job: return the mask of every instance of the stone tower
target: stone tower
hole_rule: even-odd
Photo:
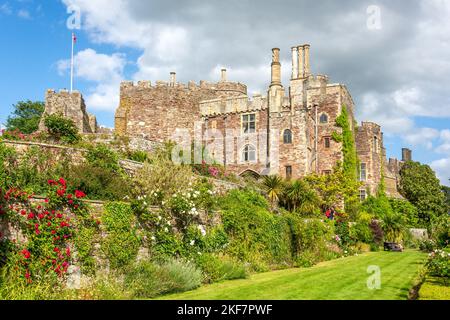
[[[60,93],[50,89],[46,92],[45,103],[45,108],[44,115],[59,114],[74,121],[80,133],[97,133],[97,122],[95,116],[87,113],[85,103],[82,94],[77,91],[70,92],[66,90],[61,90]],[[45,130],[44,118],[42,118],[39,127],[40,132]]]

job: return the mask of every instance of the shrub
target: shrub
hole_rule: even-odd
[[[170,260],[163,263],[161,267],[163,274],[167,274],[168,288],[164,293],[182,292],[192,290],[198,288],[201,284],[202,280],[202,276],[201,272],[193,263],[181,260]]]
[[[144,261],[136,264],[128,270],[125,276],[125,284],[132,289],[135,297],[140,298],[152,298],[159,295],[187,291],[195,289],[201,285],[202,275],[200,270],[196,268],[194,264],[181,260],[176,260],[172,259],[160,264]]]
[[[138,151],[132,151],[128,152],[127,157],[128,159],[139,162],[146,162],[149,158],[148,152],[136,150]]]
[[[99,274],[87,285],[75,290],[65,290],[62,294],[58,296],[58,299],[71,300],[130,300],[134,297],[131,288],[125,287],[120,275],[112,272],[109,275]]]
[[[0,143],[0,188],[6,189],[12,187],[15,181],[16,163],[17,156],[16,151],[12,148],[7,146],[3,143]]]
[[[258,266],[264,270],[271,266],[277,266],[286,265],[291,262],[291,242],[288,222],[282,217],[273,215],[269,210],[269,205],[266,199],[262,196],[253,191],[244,190],[244,191],[233,190],[228,195],[221,199],[220,204],[223,227],[229,238],[229,243],[226,249],[226,253],[240,260],[251,263],[254,268]]]
[[[67,174],[68,179],[70,182],[69,188],[72,190],[83,190],[87,195],[88,193],[90,199],[111,201],[118,200],[122,200],[126,197],[131,194],[132,187],[131,184],[131,179],[124,175],[122,175],[104,168],[93,166],[89,164],[84,164],[76,166],[70,167]]]
[[[185,193],[187,185],[191,187],[196,183],[196,179],[189,166],[174,164],[167,153],[168,151],[164,149],[158,149],[144,165],[144,167],[136,173],[133,180],[135,187],[134,192],[135,198],[146,196],[152,198],[155,193],[160,193],[156,202],[149,204],[157,205],[161,205],[163,200],[167,200],[173,195],[177,193]]]
[[[48,197],[43,204],[30,202],[31,195],[18,189],[13,188],[6,191],[0,190],[0,207],[4,211],[0,211],[0,219],[5,221],[21,232],[22,236],[11,243],[7,251],[2,254],[5,258],[6,267],[10,276],[14,275],[16,281],[31,284],[35,282],[42,283],[58,284],[59,280],[64,279],[69,266],[73,263],[72,251],[74,247],[73,239],[77,231],[82,227],[95,224],[88,214],[87,209],[81,200],[85,195],[79,192],[74,194],[67,193],[65,180],[61,178],[57,181],[48,180],[49,188]]]
[[[419,248],[421,251],[428,252],[433,252],[436,248],[437,250],[437,245],[435,241],[434,240],[426,239],[419,242]]]
[[[102,242],[102,249],[109,261],[112,268],[115,269],[119,269],[128,265],[136,259],[141,242],[137,234],[136,222],[137,222],[129,204],[117,202],[113,202],[106,205],[104,214],[102,217],[102,221],[107,232],[107,236]]]
[[[379,221],[374,219],[370,222],[369,227],[372,233],[372,241],[373,243],[372,250],[376,249],[383,244],[384,234],[383,230]]]
[[[22,155],[16,167],[15,174],[15,185],[23,189],[32,190],[34,194],[44,195],[47,190],[47,185],[48,177],[60,177],[64,172],[67,167],[67,159],[63,156],[58,162],[54,161],[54,155],[51,151],[34,146],[32,146],[29,150]],[[77,190],[76,188],[71,191]]]
[[[245,268],[242,264],[231,258],[226,256],[218,256],[211,254],[201,254],[197,259],[197,264],[203,272],[204,280],[205,283],[212,283],[221,281],[226,280],[243,279],[247,277],[247,273]]]
[[[330,220],[324,222],[318,219],[305,219],[295,214],[288,214],[286,217],[290,227],[292,246],[292,255],[297,265],[304,267],[309,267],[320,261],[328,260],[331,252],[329,244],[331,243],[334,235],[334,229],[333,224]]]
[[[60,114],[53,114],[49,115],[46,115],[44,119],[44,123],[51,138],[55,139],[56,141],[60,141],[68,143],[73,144],[80,141],[80,137],[78,133],[78,129],[73,121],[73,120],[66,118]]]
[[[435,250],[429,254],[429,259],[426,265],[430,275],[438,277],[446,278],[446,281],[450,276],[450,254],[442,250]]]
[[[356,240],[357,241],[369,244],[373,242],[374,241],[372,231],[370,227],[371,220],[371,216],[370,215],[365,213],[360,213],[357,220],[350,228],[350,237]]]
[[[405,218],[406,222],[406,226],[412,228],[419,227],[419,216],[417,208],[408,201],[407,200],[393,199],[389,199],[391,205],[394,211],[401,214],[406,217]]]
[[[30,284],[23,281],[17,281],[21,276],[15,268],[4,268],[0,270],[0,301],[15,300],[24,300],[28,301],[33,300],[47,300],[58,299],[61,295],[62,292],[60,286],[55,286],[54,283],[44,280],[37,279]]]
[[[438,246],[442,248],[448,246],[450,241],[450,216],[446,215],[443,215],[433,220],[431,226],[431,236]]]
[[[86,159],[88,163],[95,167],[104,169],[113,172],[120,172],[121,168],[119,165],[119,155],[114,151],[109,148],[103,144],[99,144],[94,147],[89,148],[86,155]]]

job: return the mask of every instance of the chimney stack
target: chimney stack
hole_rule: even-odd
[[[293,47],[292,50],[292,79],[297,79],[299,76],[299,68],[298,49],[297,47]]]
[[[310,74],[311,76],[310,63],[310,46],[311,45],[308,44],[304,45],[304,69],[305,67],[304,75],[305,77],[309,77]]]
[[[173,87],[175,86],[176,82],[176,74],[175,72],[171,72],[170,75],[170,86]]]
[[[271,86],[282,86],[281,81],[281,71],[280,54],[280,50],[279,48],[275,48],[273,49],[272,50],[272,56],[271,75],[272,73],[271,80]]]
[[[298,78],[304,78],[304,48],[303,46],[299,46],[297,49],[298,55]]]
[[[303,79],[308,77],[311,75],[310,64],[310,44],[306,44],[298,46],[292,48],[292,79]]]
[[[222,70],[221,68],[221,82],[226,82],[227,80],[227,71],[224,67]]]

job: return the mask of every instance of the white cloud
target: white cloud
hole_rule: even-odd
[[[118,107],[119,99],[120,82],[123,78],[124,69],[127,62],[124,54],[116,53],[111,55],[101,54],[92,49],[87,49],[77,53],[74,59],[74,69],[76,78],[86,80],[94,83],[94,87],[86,98],[87,105],[90,109],[99,110],[113,111]],[[70,60],[61,60],[57,62],[57,67],[60,74],[66,74],[70,69]]]
[[[431,150],[433,146],[433,140],[439,137],[439,131],[435,129],[431,128],[415,128],[414,131],[408,132],[408,133],[404,135],[404,140],[410,144],[414,146],[418,146],[422,145]]]
[[[12,10],[8,2],[1,4],[0,7],[0,12],[1,14],[10,15],[12,14]]]
[[[30,12],[24,9],[20,9],[17,14],[17,16],[23,19],[31,19],[31,15]]]
[[[441,144],[436,148],[436,152],[441,154],[445,154],[450,155],[450,130],[448,129],[444,129],[446,130],[442,130],[440,134],[440,140]]]
[[[375,93],[370,93],[363,95],[362,104],[359,110],[359,118],[369,121],[375,122],[381,125],[387,136],[397,135],[401,137],[403,141],[413,146],[423,146],[428,149],[432,149],[434,140],[439,137],[439,131],[433,128],[420,128],[416,126],[413,116],[412,110],[418,111],[420,107],[417,103],[421,96],[420,91],[414,88],[409,89],[401,89],[387,95],[383,95]]]
[[[430,166],[435,170],[438,177],[443,185],[445,185],[450,186],[450,180],[449,182],[450,176],[450,158],[445,158],[432,162]]]

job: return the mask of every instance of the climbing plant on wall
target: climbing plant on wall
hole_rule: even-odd
[[[347,106],[343,104],[340,116],[336,120],[336,125],[342,129],[342,133],[333,132],[333,138],[334,140],[342,143],[343,161],[343,170],[347,181],[351,183],[351,188],[353,192],[346,196],[345,202],[347,211],[357,203],[357,194],[360,183],[358,183],[359,163],[356,150],[355,141],[355,135],[350,123],[351,120],[349,116]]]

